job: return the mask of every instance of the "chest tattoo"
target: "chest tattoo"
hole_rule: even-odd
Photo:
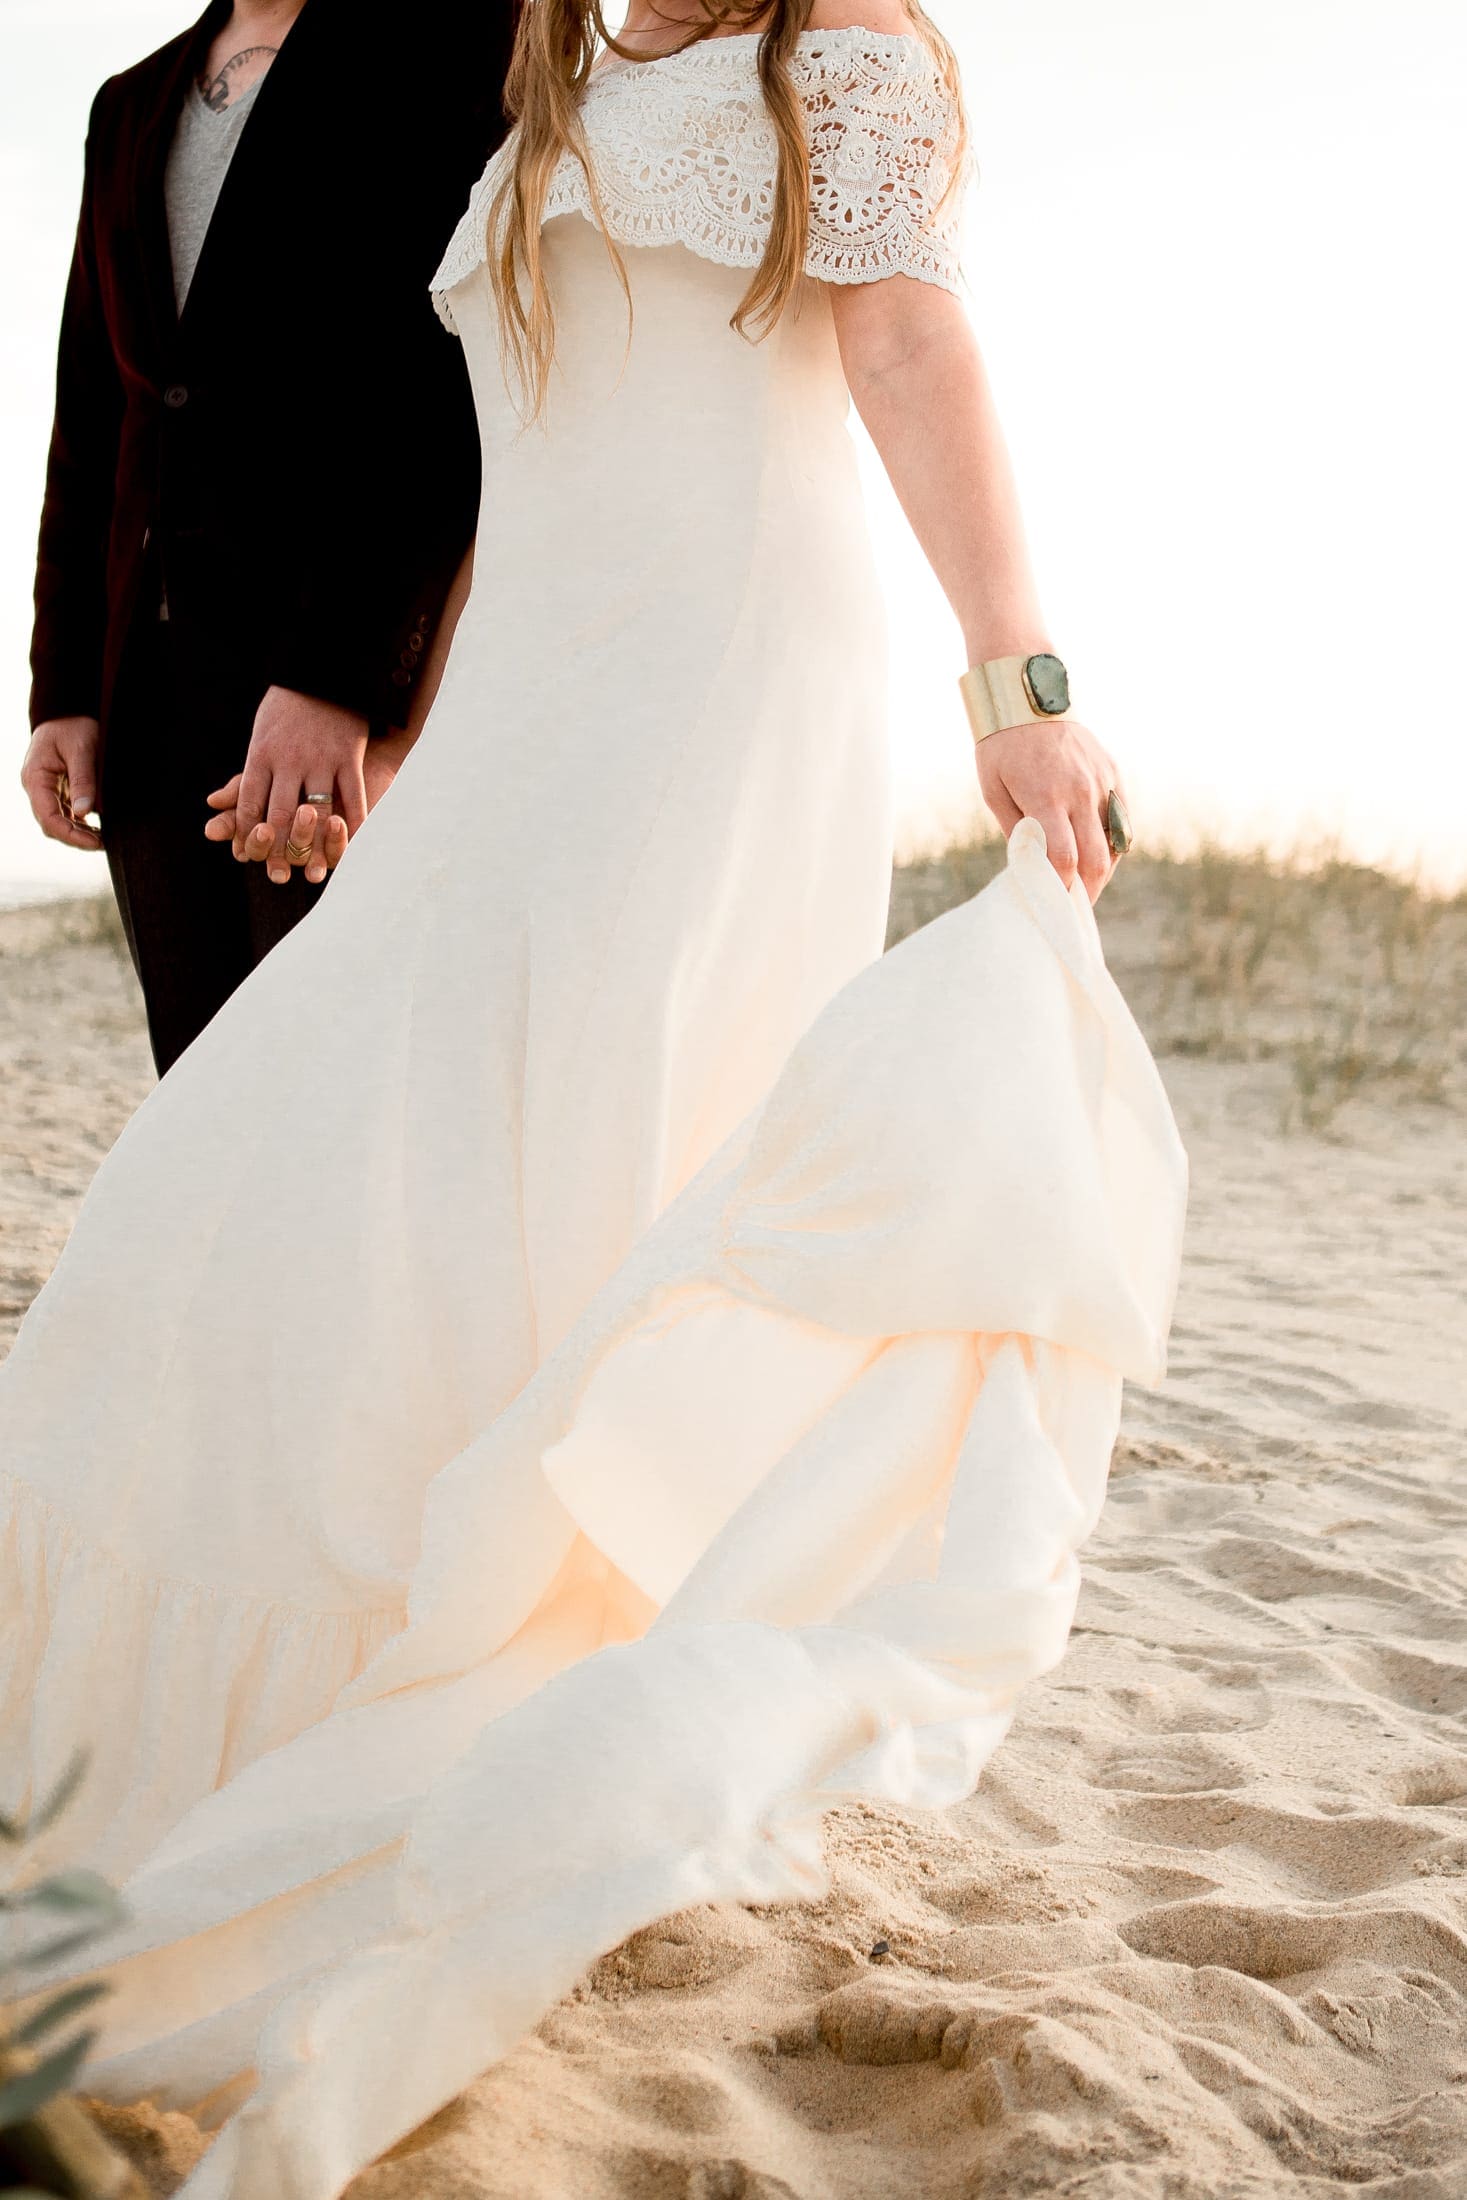
[[[237,76],[249,63],[262,59],[267,62],[275,57],[279,49],[266,45],[256,45],[244,49],[227,60],[215,75],[199,79],[199,90],[206,104],[215,112],[221,112],[233,103]]]

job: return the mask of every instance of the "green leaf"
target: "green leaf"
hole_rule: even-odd
[[[71,1760],[47,1799],[25,1818],[12,1818],[0,1813],[0,1842],[22,1844],[48,1830],[68,1807],[83,1781],[88,1763],[88,1753],[80,1750]]]
[[[12,2044],[20,2046],[30,2046],[112,1990],[105,1981],[93,1981],[64,1991],[42,2006],[12,2036]]]
[[[111,1917],[120,1911],[121,1905],[111,1885],[97,1874],[83,1869],[62,1871],[24,1890],[15,1905],[20,1908],[41,1908],[65,1911],[92,1911],[100,1917]]]
[[[48,1941],[15,1958],[12,1966],[17,1969],[39,1969],[91,1945],[99,1936],[99,1928],[92,1922],[85,1926]]]
[[[48,1830],[67,1808],[82,1784],[88,1764],[88,1754],[83,1749],[75,1754],[47,1799],[32,1813],[25,1830],[26,1838],[36,1838]]]
[[[49,2101],[68,2090],[94,2044],[97,2034],[85,2032],[43,2060],[33,2069],[11,2080],[0,2089],[0,2131],[24,2122]]]

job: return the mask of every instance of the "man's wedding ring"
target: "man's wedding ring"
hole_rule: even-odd
[[[304,801],[307,805],[316,806],[329,806],[332,799],[331,792],[324,793],[305,794]]]
[[[1108,794],[1104,814],[1104,819],[1107,841],[1113,856],[1117,858],[1124,856],[1133,845],[1133,834],[1129,815],[1117,791],[1112,788]]]

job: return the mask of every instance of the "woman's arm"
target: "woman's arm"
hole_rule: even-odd
[[[842,360],[852,396],[912,527],[963,629],[969,665],[1052,649],[1037,597],[1011,467],[975,335],[960,301],[952,294],[903,275],[830,290]],[[1101,816],[1110,790],[1120,784],[1115,766],[1092,734],[1072,718],[1000,730],[977,744],[978,775],[984,797],[1006,835],[1023,815],[1035,817],[1043,827],[1051,860],[1067,886],[1078,874],[1094,900],[1114,867]]]

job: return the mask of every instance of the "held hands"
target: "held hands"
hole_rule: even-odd
[[[215,814],[203,830],[210,840],[232,843],[236,860],[265,862],[272,883],[287,884],[293,869],[303,868],[310,883],[321,883],[340,860],[350,839],[392,780],[406,750],[400,740],[369,742],[364,720],[340,707],[278,687],[269,690],[260,705],[244,770],[207,798]]]
[[[71,846],[95,852],[102,848],[101,832],[84,821],[95,810],[100,729],[96,718],[71,717],[44,722],[36,728],[19,774],[35,818],[47,836]]]
[[[1003,728],[976,743],[980,790],[1007,838],[1022,817],[1034,817],[1044,830],[1049,859],[1068,890],[1078,875],[1093,904],[1113,874],[1115,862],[1106,832],[1107,803],[1113,789],[1124,799],[1124,786],[1116,767],[1093,734],[1073,718]]]

